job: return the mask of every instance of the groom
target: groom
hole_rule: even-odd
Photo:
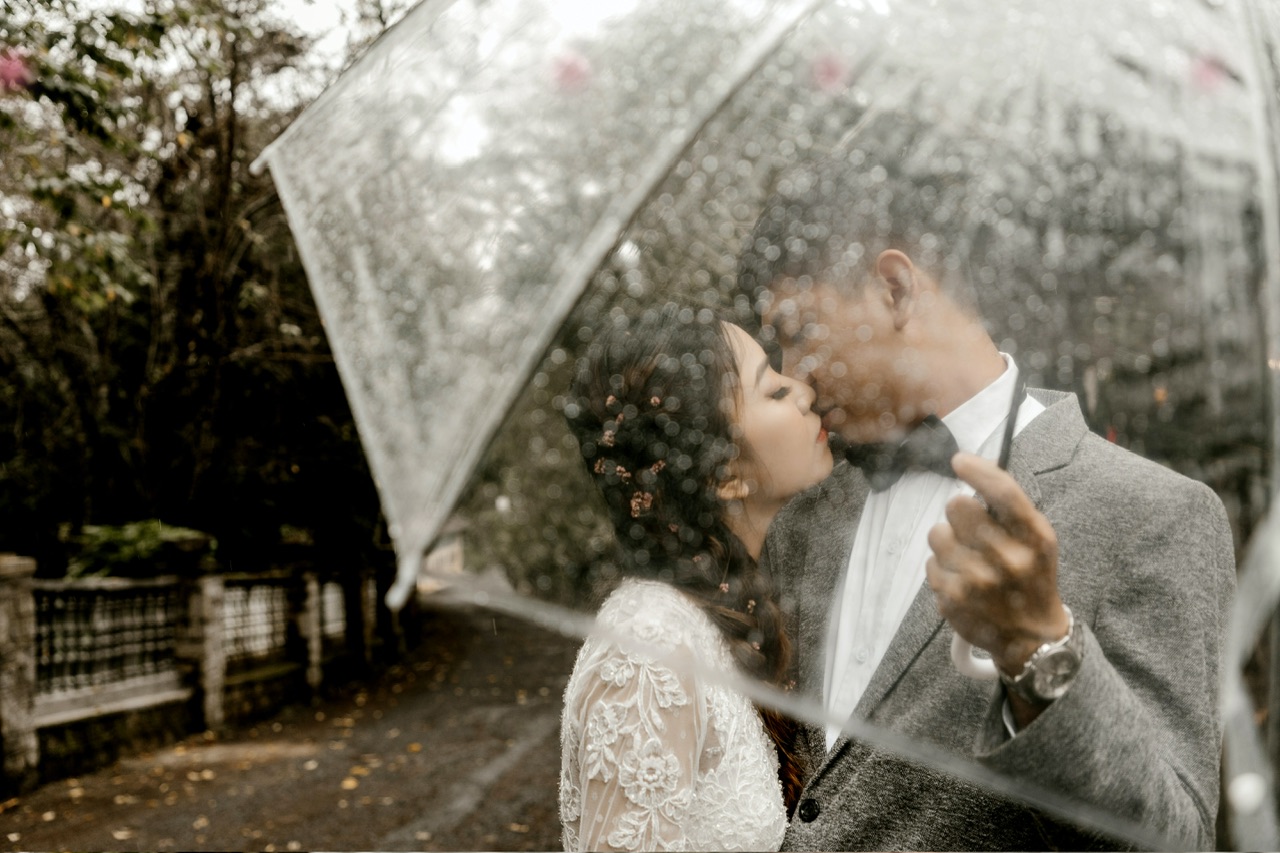
[[[969,757],[999,773],[1142,824],[1199,850],[1212,847],[1219,792],[1220,729],[1217,688],[1221,640],[1235,576],[1232,541],[1222,504],[1209,489],[1090,434],[1074,394],[1024,388],[1017,365],[991,342],[963,281],[940,283],[933,270],[951,269],[937,223],[882,203],[895,166],[875,167],[863,151],[785,182],[757,223],[742,259],[740,283],[783,348],[787,369],[813,384],[829,431],[848,443],[860,465],[840,464],[824,484],[794,501],[773,522],[762,559],[792,612],[800,692],[819,697],[836,719],[855,717]],[[845,737],[838,728],[808,727],[799,738],[811,771],[784,844],[789,849],[1075,849],[1116,843],[965,782]],[[990,652],[1001,674],[998,681],[974,681],[955,670],[949,651],[953,632]],[[941,461],[902,459],[906,447],[942,442]],[[1008,431],[1013,438],[1006,473],[997,463]],[[1018,400],[1012,431],[1007,422],[1013,400]],[[882,442],[887,453],[860,452]]]

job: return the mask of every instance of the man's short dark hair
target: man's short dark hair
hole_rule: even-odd
[[[739,259],[738,289],[755,304],[772,283],[783,278],[808,278],[855,291],[866,281],[876,257],[887,248],[900,249],[942,283],[961,278],[952,274],[964,264],[965,234],[973,232],[971,201],[974,179],[973,146],[966,146],[918,120],[893,112],[864,121],[837,151],[816,162],[805,164],[782,176],[754,226]],[[971,302],[967,293],[953,294],[965,303]]]

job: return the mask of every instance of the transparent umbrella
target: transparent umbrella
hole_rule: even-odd
[[[1242,2],[1055,3],[1043,0],[996,7],[979,2],[698,0],[591,2],[556,0],[426,0],[389,31],[264,154],[289,216],[373,470],[401,564],[391,602],[403,604],[422,574],[422,557],[455,511],[472,521],[470,554],[503,567],[516,593],[484,599],[583,632],[589,624],[591,582],[606,570],[610,536],[559,411],[578,355],[616,317],[672,298],[695,306],[743,308],[736,276],[744,239],[774,190],[796,168],[857,146],[895,151],[901,168],[882,177],[878,203],[910,189],[950,247],[940,275],[972,284],[992,338],[1026,371],[1028,384],[1076,391],[1090,426],[1110,439],[1210,484],[1226,502],[1239,542],[1246,538],[1268,503],[1277,333],[1276,68],[1274,12]],[[856,735],[1109,833],[1155,846],[1177,843],[1152,827],[1006,779],[918,740],[866,725]],[[772,694],[770,699],[811,720],[826,722],[819,697]]]

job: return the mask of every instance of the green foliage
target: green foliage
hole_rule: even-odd
[[[65,0],[8,0],[0,5],[0,51],[18,50],[35,78],[20,91],[0,92],[0,516],[0,549],[36,555],[43,573],[58,575],[79,530],[157,516],[217,535],[220,559],[238,566],[267,563],[286,528],[342,559],[385,560],[376,496],[300,262],[269,176],[249,174],[248,165],[300,109],[285,93],[306,69],[307,38],[270,14],[267,0],[174,0],[146,3],[140,12],[112,12]]]
[[[209,534],[188,528],[165,525],[157,518],[120,525],[86,525],[76,534],[64,531],[76,551],[67,564],[67,577],[110,576],[148,576],[193,569],[202,556],[214,554],[217,542]]]

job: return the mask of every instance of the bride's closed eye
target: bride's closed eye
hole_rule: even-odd
[[[783,385],[769,395],[770,399],[780,400],[789,395],[791,391],[791,387],[788,385]]]

